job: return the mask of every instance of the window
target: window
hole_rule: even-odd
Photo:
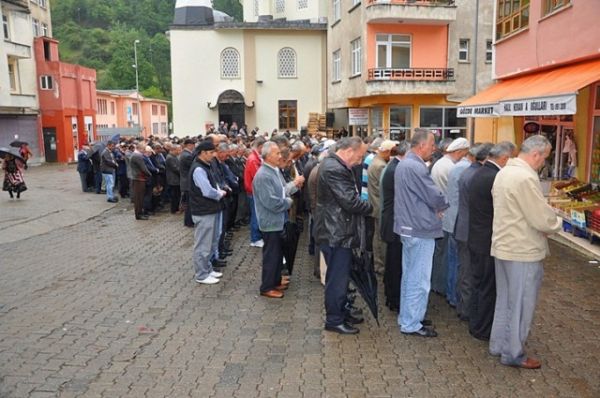
[[[114,115],[115,113],[115,102],[113,101],[112,100],[110,104],[111,106],[111,115]]]
[[[97,113],[102,115],[106,115],[107,113],[107,100],[103,99],[98,99],[97,102]]]
[[[138,105],[137,103],[133,103],[132,106],[132,113],[135,115],[139,114],[138,113]]]
[[[286,47],[279,50],[278,55],[278,78],[296,78],[296,53],[292,48]]]
[[[391,106],[390,109],[389,123],[390,129],[390,139],[399,141],[404,140],[408,137],[410,132],[411,126],[411,120],[412,108],[409,106]]]
[[[376,40],[377,52],[376,56],[377,58],[376,63],[378,68],[410,68],[411,60],[411,37],[408,35],[386,34],[376,34]]]
[[[47,0],[38,0],[39,6],[43,8],[47,8]]]
[[[333,82],[340,81],[341,79],[341,52],[342,51],[338,50],[334,52],[333,51],[332,60],[332,80]]]
[[[4,39],[9,40],[10,38],[10,29],[9,24],[8,17],[6,14],[2,14],[3,25],[3,29]]]
[[[332,0],[333,2],[333,21],[335,22],[341,19],[341,0]]]
[[[361,3],[361,0],[352,0],[352,5],[355,6],[356,6],[356,5]]]
[[[469,62],[469,54],[470,40],[468,39],[459,39],[459,51],[458,60],[461,62]]]
[[[37,19],[33,18],[32,21],[33,33],[34,37],[36,37],[40,35],[40,27],[39,22]]]
[[[542,15],[543,16],[547,15],[557,10],[570,4],[572,0],[543,0],[542,3],[543,6]]]
[[[284,13],[285,11],[285,0],[276,0],[275,3],[276,14],[277,13]]]
[[[160,113],[162,116],[166,115],[166,108],[165,106],[161,106],[160,109]]]
[[[221,56],[221,78],[240,78],[240,58],[239,54],[237,50],[233,48],[227,48],[222,51]]]
[[[295,130],[297,129],[297,100],[279,100],[279,129],[282,130],[288,129]]]
[[[370,113],[370,118],[372,130],[373,133],[383,133],[383,108],[381,107],[372,107]]]
[[[167,133],[167,126],[166,122],[162,122],[160,128],[161,126],[161,134],[162,134],[166,135]]]
[[[8,70],[10,89],[11,92],[19,92],[20,88],[19,87],[19,80],[18,59],[9,57],[8,60]]]
[[[156,105],[152,105],[152,115],[158,115],[158,106]]]
[[[152,134],[154,134],[154,135],[158,134],[159,130],[159,123],[152,123]]]
[[[486,49],[485,62],[487,63],[491,63],[493,58],[493,45],[492,40],[486,40]]]
[[[50,42],[46,40],[44,40],[43,45],[44,53],[44,57],[46,61],[50,61],[51,59],[51,51]]]
[[[45,23],[41,23],[41,35],[44,36],[48,37],[49,35],[48,25]]]
[[[53,88],[53,80],[52,76],[48,75],[46,75],[40,77],[40,86],[42,90],[52,90]]]
[[[530,0],[498,0],[498,4],[496,26],[496,38],[500,39],[528,26],[529,18],[529,6]]]
[[[298,9],[304,9],[308,8],[308,0],[298,0]]]
[[[353,76],[360,75],[362,71],[362,60],[361,39],[357,38],[351,42],[352,65],[350,66],[352,67],[351,71],[352,71],[351,75]]]
[[[457,118],[456,114],[457,114],[456,108],[452,107],[420,107],[420,127],[429,128],[439,133],[439,137],[443,138],[451,136],[452,138],[463,137],[466,135],[466,118]],[[451,135],[451,130],[454,133]]]

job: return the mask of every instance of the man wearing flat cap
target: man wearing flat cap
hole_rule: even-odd
[[[215,271],[211,263],[212,250],[214,243],[218,238],[217,233],[220,220],[218,216],[223,209],[223,203],[222,198],[227,194],[219,186],[209,165],[215,156],[215,147],[211,140],[205,140],[196,147],[197,155],[190,169],[189,194],[189,205],[195,229],[194,234],[193,262],[196,282],[202,284],[217,284],[222,273]]]

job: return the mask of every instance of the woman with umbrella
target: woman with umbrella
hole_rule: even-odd
[[[20,194],[27,189],[23,176],[23,170],[25,166],[24,160],[19,156],[6,152],[5,152],[2,164],[2,168],[4,171],[3,191],[8,191],[10,198],[14,198],[13,193],[16,193],[17,199],[20,199]]]

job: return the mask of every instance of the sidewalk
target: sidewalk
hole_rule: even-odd
[[[21,199],[10,199],[8,193],[0,191],[0,244],[18,241],[34,236],[50,232],[59,228],[83,222],[115,206],[106,202],[106,196],[92,193],[85,193],[81,192],[79,176],[76,170],[76,165],[46,165],[31,167],[25,171],[25,179],[28,190],[21,194]]]

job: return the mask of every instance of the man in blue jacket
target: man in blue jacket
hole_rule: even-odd
[[[403,247],[400,310],[398,321],[402,333],[426,337],[436,337],[437,334],[431,325],[431,321],[424,320],[431,284],[431,276],[435,239],[443,236],[441,219],[444,211],[449,206],[446,197],[433,181],[425,162],[429,160],[435,149],[435,136],[430,130],[417,128],[411,140],[411,148],[404,160],[400,161],[395,171],[394,232],[400,236]]]

